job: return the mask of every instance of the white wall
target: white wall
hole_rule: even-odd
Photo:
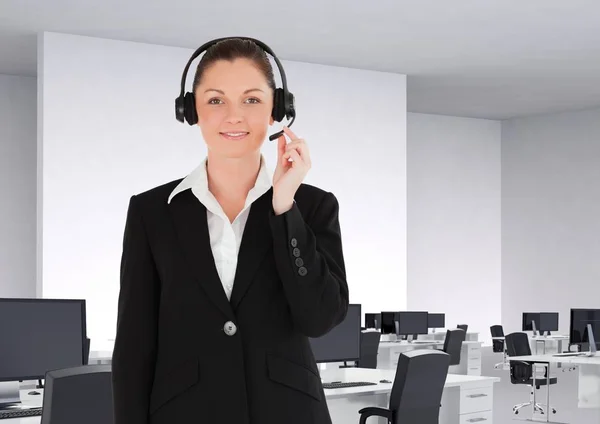
[[[453,328],[460,323],[469,324],[469,331],[480,331],[480,340],[489,340],[489,326],[500,323],[501,279],[500,201],[501,189],[501,123],[497,121],[408,113],[407,171],[408,175],[408,229],[407,233],[408,261],[407,300],[409,309],[446,313],[446,327]]]
[[[0,251],[0,297],[36,297],[35,269],[36,239],[36,79],[31,77],[0,75]]]
[[[205,150],[199,129],[178,123],[174,117],[174,103],[182,70],[192,50],[49,33],[40,36],[41,111],[43,115],[40,127],[43,211],[40,219],[43,224],[42,278],[44,297],[80,297],[88,300],[88,329],[92,338],[111,338],[114,334],[122,237],[129,196],[187,174],[204,158]],[[400,75],[284,61],[290,89],[296,94],[298,117],[293,129],[310,143],[313,167],[306,181],[335,193],[340,202],[340,214],[351,297],[351,302],[361,302],[364,310],[404,309],[406,301],[406,78]],[[275,164],[275,145],[267,141],[263,150],[268,162]]]
[[[521,331],[521,314],[525,311],[558,311],[560,315],[560,331],[568,335],[570,307],[600,308],[600,109],[586,111],[560,114],[505,121],[502,127],[502,255],[503,259],[502,316],[506,331]]]

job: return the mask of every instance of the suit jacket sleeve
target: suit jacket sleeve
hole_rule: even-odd
[[[310,226],[306,223],[295,202],[290,210],[280,215],[276,215],[271,211],[270,222],[272,233],[276,266],[288,301],[295,326],[308,337],[320,337],[341,322],[346,316],[349,300],[338,215],[339,207],[337,200],[332,193],[325,193],[315,213]]]
[[[147,424],[150,393],[153,381],[156,354],[159,281],[141,215],[138,209],[136,197],[134,195],[130,200],[125,227],[121,265],[119,298],[116,336],[112,360],[112,377],[115,424]]]

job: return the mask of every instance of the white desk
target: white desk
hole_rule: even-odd
[[[551,365],[556,365],[567,364],[577,366],[579,370],[578,407],[583,408],[600,408],[600,353],[593,357],[576,356],[561,357],[550,355],[540,355],[520,356],[510,357],[509,360],[512,360],[548,364],[548,378],[550,378]],[[560,384],[560,380],[556,384]]]
[[[399,355],[404,352],[417,349],[442,349],[444,341],[418,342],[410,342],[402,341],[400,342],[381,342],[379,346],[378,355],[378,368],[396,370]],[[462,343],[460,364],[456,366],[451,367],[451,372],[455,374],[470,375],[476,376],[481,375],[482,349],[482,343],[475,341],[466,341]]]
[[[420,340],[439,340],[444,341],[446,334],[446,329],[439,329],[434,333],[430,333],[426,335],[419,335],[418,338]],[[479,332],[467,332],[465,337],[465,341],[479,341]]]
[[[561,353],[568,350],[565,346],[565,341],[567,346],[569,341],[569,336],[560,335],[544,336],[531,336],[530,334],[529,338],[531,349],[534,355],[541,354],[546,354]]]
[[[378,385],[338,389],[326,389],[325,394],[332,418],[334,424],[345,424],[358,422],[359,416],[358,411],[364,407],[372,406],[389,407],[389,397],[392,387],[392,383],[378,383],[382,380],[394,381],[395,370],[379,370],[354,368],[323,370],[321,374],[323,382],[334,381],[350,382],[355,381],[371,381]],[[500,381],[500,378],[456,375],[448,374],[442,399],[442,406],[440,414],[440,424],[459,424],[482,421],[486,424],[493,424],[493,383]],[[23,404],[34,406],[41,406],[43,399],[43,390],[37,389],[42,395],[32,396],[27,394],[31,389],[21,390],[21,399]],[[42,417],[29,417],[6,420],[1,420],[7,424],[39,424]],[[371,418],[370,424],[378,424],[377,419]]]
[[[358,411],[365,407],[374,406],[388,408],[389,404],[389,397],[392,387],[392,383],[379,383],[382,380],[394,381],[395,370],[347,368],[326,370],[320,374],[324,382],[335,381],[349,382],[354,381],[365,381],[378,383],[378,385],[338,389],[326,389],[325,393],[333,424],[340,424],[357,423],[359,418]],[[493,384],[501,379],[496,377],[485,377],[448,374],[442,398],[440,416],[440,424],[462,424],[480,422],[487,424],[493,424]],[[384,419],[376,420],[374,416],[369,423],[374,424],[386,423]]]
[[[43,389],[35,389],[41,395],[28,395],[28,393],[34,390],[34,389],[25,389],[20,391],[21,403],[26,406],[35,407],[41,407],[43,400]],[[31,417],[10,419],[0,420],[0,423],[13,424],[40,424],[41,420],[41,415],[36,417]]]

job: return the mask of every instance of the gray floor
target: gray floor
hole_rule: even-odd
[[[502,360],[502,355],[493,353],[491,348],[484,348],[482,362],[482,375],[499,377],[503,380],[494,386],[494,424],[502,424],[517,423],[532,416],[530,410],[525,408],[517,415],[512,414],[512,407],[516,404],[525,402],[529,400],[530,392],[528,386],[514,385],[510,383],[509,371],[495,370],[494,365]],[[600,409],[581,409],[577,407],[578,372],[563,372],[559,370],[554,372],[550,375],[558,378],[558,383],[550,388],[550,405],[557,409],[557,413],[550,416],[550,422],[555,422],[571,424],[600,424]],[[546,390],[543,386],[538,392],[540,403],[545,403]]]

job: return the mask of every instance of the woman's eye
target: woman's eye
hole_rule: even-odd
[[[260,100],[256,98],[251,98],[247,99],[248,102],[253,104],[258,103],[260,103]]]
[[[221,100],[217,98],[212,98],[214,99],[210,99],[208,103],[211,104],[220,104]]]

